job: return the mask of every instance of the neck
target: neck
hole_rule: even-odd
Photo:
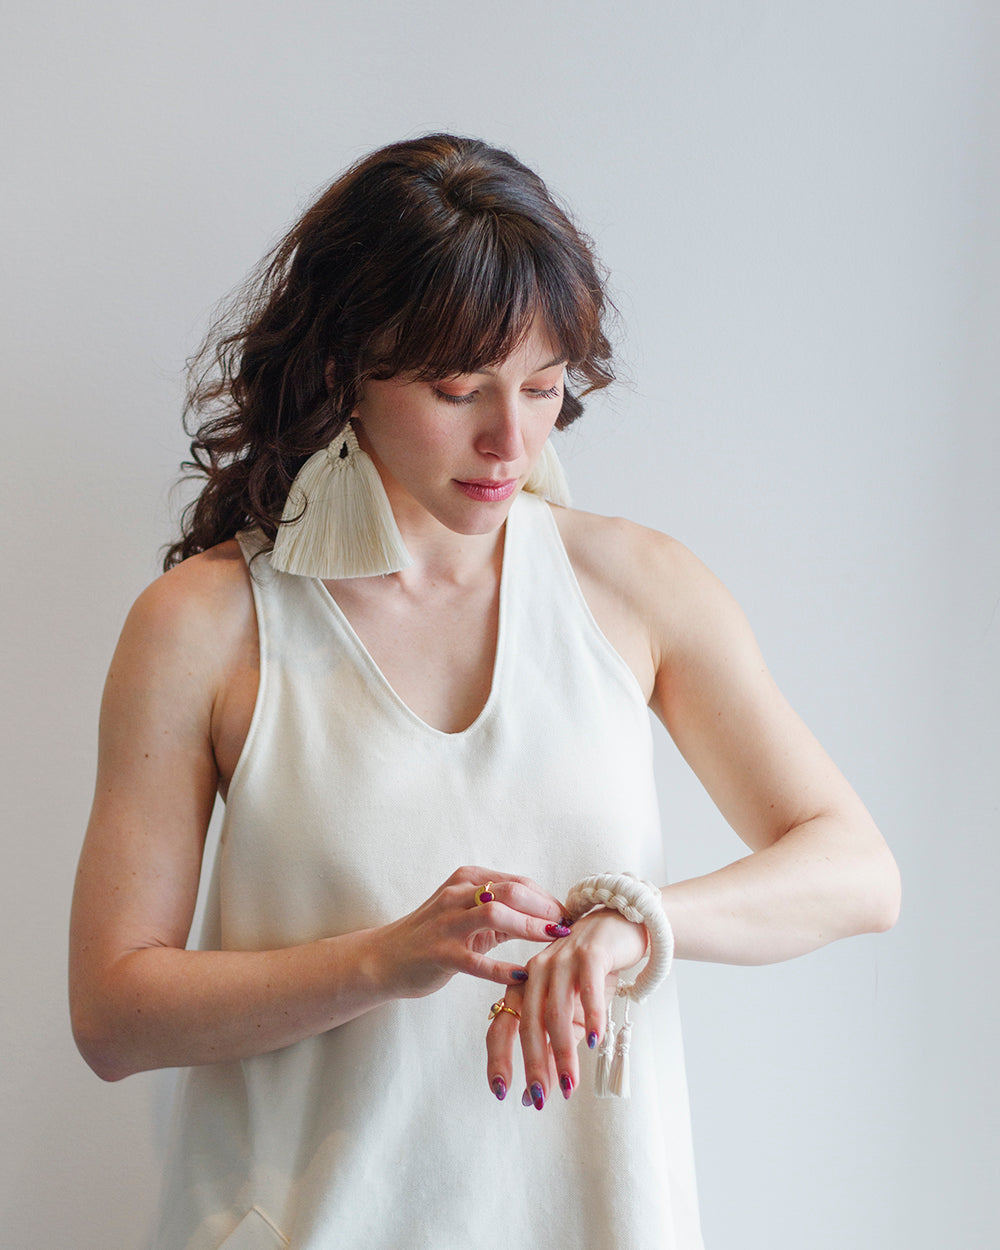
[[[434,524],[415,526],[405,524],[405,518],[397,518],[406,546],[413,560],[412,566],[393,575],[402,585],[412,587],[431,584],[469,585],[481,581],[484,576],[499,576],[504,552],[505,524],[490,533],[473,535],[457,534],[429,518]]]

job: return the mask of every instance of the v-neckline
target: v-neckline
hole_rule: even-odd
[[[520,502],[520,495],[511,507],[503,528],[497,628],[489,692],[483,705],[473,720],[463,729],[452,732],[440,729],[426,721],[405,702],[388,679],[334,596],[321,579],[312,577],[308,580],[351,644],[360,663],[371,675],[377,689],[389,703],[423,730],[434,736],[457,740],[475,732],[491,715],[499,695],[507,632],[509,585],[516,524],[512,527],[511,522]]]

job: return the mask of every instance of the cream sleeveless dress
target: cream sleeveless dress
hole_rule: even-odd
[[[576,880],[593,872],[630,870],[649,880],[664,880],[649,715],[635,677],[598,629],[583,599],[547,503],[522,494],[507,518],[493,687],[482,713],[466,731],[446,735],[423,722],[394,693],[321,581],[273,572],[265,555],[252,563],[261,660],[259,692],[247,741],[230,787],[202,946],[238,950],[276,948],[388,922],[412,910],[461,864],[474,862],[528,875],[562,897]],[[459,975],[433,996],[390,1003],[317,1037],[253,1059],[189,1069],[180,1092],[156,1250],[465,1250],[697,1250],[701,1248],[681,1038],[672,982],[633,1011],[632,1100],[597,1100],[592,1094],[594,1055],[583,1048],[581,1085],[567,1103],[555,1090],[542,1111],[522,1107],[517,1079],[505,1103],[497,1102],[487,1084],[484,1041],[489,1006],[503,991],[491,983]],[[512,944],[498,952],[514,961],[531,953]],[[245,557],[257,550],[253,538],[243,538]]]

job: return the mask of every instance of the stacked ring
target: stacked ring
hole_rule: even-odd
[[[476,905],[482,905],[494,901],[495,895],[492,891],[493,882],[488,882],[484,885],[479,887],[475,893],[475,901]]]
[[[494,1003],[490,1008],[489,1017],[490,1021],[494,1020],[496,1016],[502,1012],[510,1013],[519,1020],[520,1016],[518,1012],[506,1005],[505,1000],[501,999]]]

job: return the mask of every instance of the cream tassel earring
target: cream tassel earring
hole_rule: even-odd
[[[570,491],[564,471],[550,439],[544,445],[540,456],[524,484],[523,490],[540,496],[552,503],[562,507],[569,507],[571,503]]]
[[[329,579],[375,576],[399,571],[413,563],[404,544],[378,471],[370,457],[361,449],[349,420],[330,444],[310,457],[293,480],[271,556],[272,567],[286,573]]]

